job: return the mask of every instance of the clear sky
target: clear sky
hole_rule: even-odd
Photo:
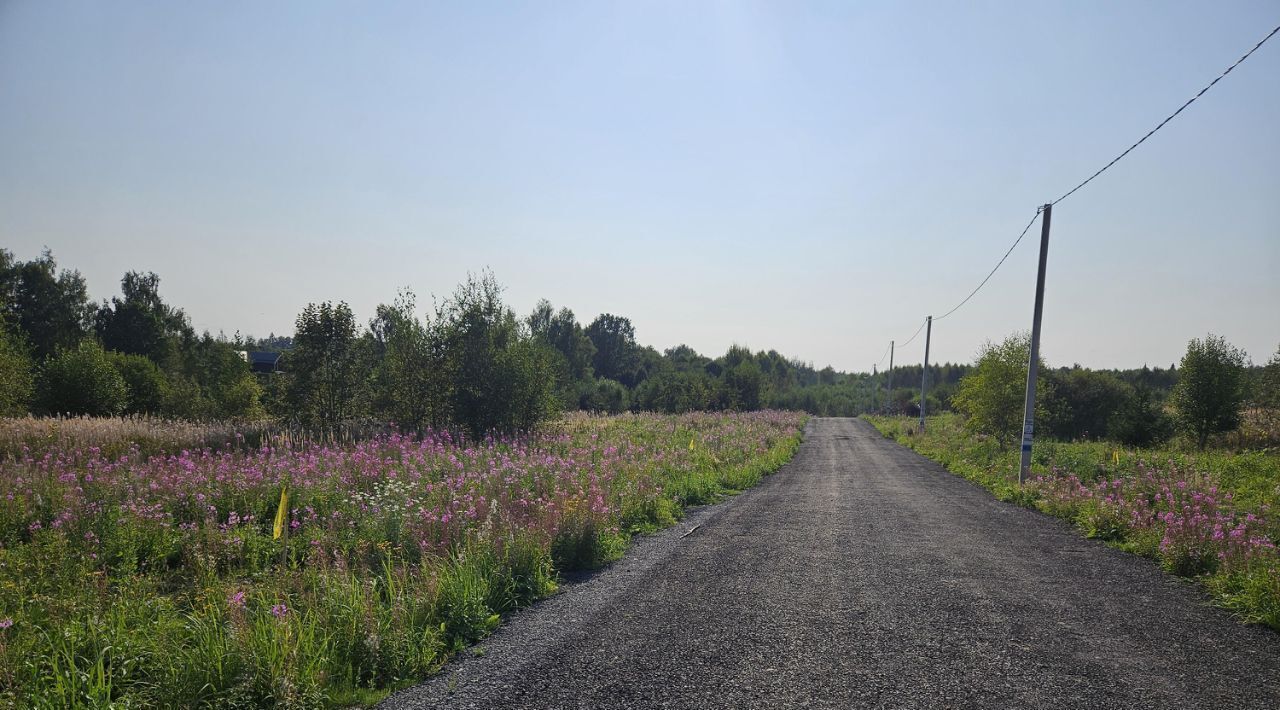
[[[926,314],[947,311],[979,282],[1035,212],[1126,148],[1280,23],[1280,2],[589,2],[575,3],[75,2],[0,0],[0,244],[26,260],[48,245],[60,263],[83,272],[95,299],[113,296],[126,269],[156,271],[166,300],[185,309],[198,329],[285,334],[308,301],[347,300],[362,320],[407,285],[424,301],[449,292],[469,272],[491,267],[521,314],[543,297],[574,310],[584,324],[603,311],[629,316],[641,342],[663,349],[683,342],[714,356],[736,342],[847,370],[870,370],[891,339],[906,340]],[[1280,345],[1280,38],[1276,38],[1124,161],[1054,209],[1042,350],[1050,363],[1124,367],[1173,363],[1191,337],[1219,333],[1263,363]],[[973,302],[935,327],[931,360],[969,361],[981,343],[1030,326],[1038,226]],[[898,362],[920,362],[923,337],[898,354]]]

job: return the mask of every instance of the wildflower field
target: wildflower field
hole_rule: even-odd
[[[306,707],[368,704],[435,671],[449,656],[491,632],[504,613],[554,592],[561,572],[596,567],[620,556],[630,536],[673,524],[688,507],[753,485],[788,460],[798,445],[805,415],[779,412],[730,414],[571,416],[535,435],[467,442],[443,432],[380,435],[363,441],[324,445],[260,436],[250,439],[228,429],[176,425],[156,434],[134,420],[77,420],[52,426],[43,419],[0,422],[0,540],[0,707]]]
[[[1001,450],[995,442],[966,432],[959,416],[949,414],[929,418],[925,433],[918,432],[918,419],[869,417],[881,433],[944,465],[948,469],[991,490],[1000,499],[1035,508],[1073,523],[1086,535],[1158,561],[1170,573],[1203,581],[1217,602],[1246,620],[1280,629],[1280,486],[1280,453],[1272,450],[1240,452],[1207,450],[1203,452],[1175,449],[1127,450],[1108,442],[1037,443],[1033,452],[1033,478],[1023,487],[1017,486],[1018,450]]]

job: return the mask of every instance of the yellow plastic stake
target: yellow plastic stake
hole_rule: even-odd
[[[288,498],[287,491],[287,485],[282,490],[277,513],[274,522],[273,539],[279,539],[284,532],[286,522]]]

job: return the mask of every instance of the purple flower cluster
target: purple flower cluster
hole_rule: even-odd
[[[442,430],[415,435],[390,434],[348,446],[303,445],[264,446],[253,451],[197,449],[145,457],[136,450],[112,459],[95,447],[53,447],[45,454],[0,462],[0,545],[23,544],[40,535],[61,534],[88,557],[105,551],[111,538],[126,529],[132,536],[156,535],[234,570],[246,562],[250,538],[271,538],[282,489],[288,487],[287,537],[317,554],[335,559],[371,543],[384,543],[408,558],[445,554],[468,540],[489,540],[495,544],[519,534],[548,543],[563,532],[616,529],[622,507],[658,497],[666,481],[706,466],[708,455],[727,464],[742,463],[796,432],[803,416],[779,411],[742,414],[639,415],[609,418],[574,415],[554,430],[527,437],[493,437],[480,442],[461,441]]]
[[[1146,551],[1159,556],[1169,570],[1187,575],[1241,567],[1257,557],[1276,557],[1277,547],[1269,532],[1265,504],[1257,513],[1239,510],[1230,492],[1221,492],[1211,477],[1172,462],[1159,468],[1140,462],[1131,478],[1102,478],[1087,484],[1074,475],[1055,469],[1050,476],[1037,477],[1030,485],[1039,493],[1042,510],[1074,520],[1095,536],[1117,540],[1148,539],[1155,547]]]

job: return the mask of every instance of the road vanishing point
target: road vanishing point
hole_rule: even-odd
[[[717,505],[695,510],[675,528],[637,540],[624,559],[515,615],[477,649],[465,652],[431,680],[386,699],[384,708],[1212,708],[1280,708],[1280,633],[1242,624],[1210,603],[1198,585],[1164,574],[1155,563],[1084,538],[1066,522],[995,500],[987,492],[881,436],[868,423],[851,419],[813,419],[794,460],[753,489]]]

